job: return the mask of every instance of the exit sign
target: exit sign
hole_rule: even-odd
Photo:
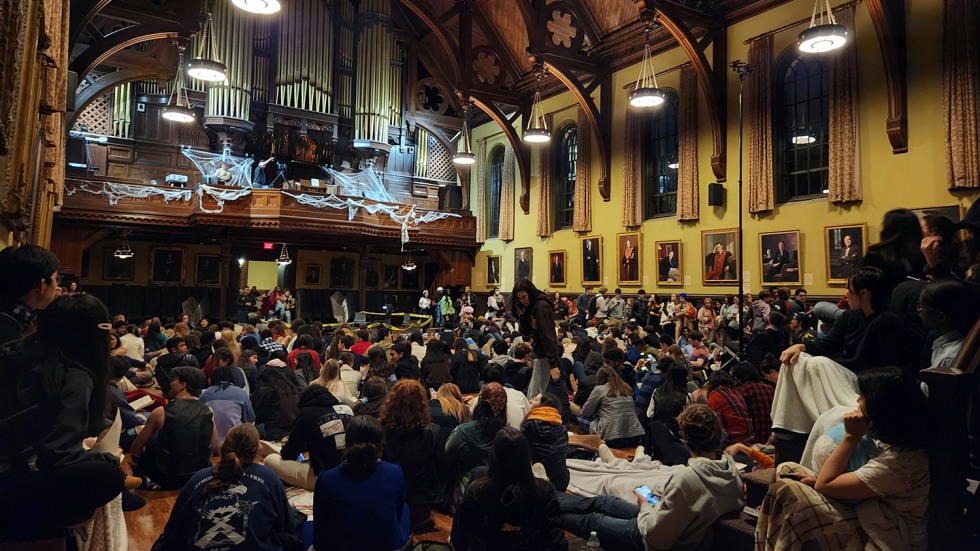
[[[273,250],[274,248],[274,243],[272,242],[263,242],[263,249],[266,250]]]

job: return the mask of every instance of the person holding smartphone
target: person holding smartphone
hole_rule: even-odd
[[[633,504],[612,496],[600,496],[589,498],[567,494],[557,494],[564,529],[585,538],[595,531],[603,548],[612,551],[644,551],[648,549],[694,550],[704,547],[711,535],[710,527],[721,516],[742,509],[744,503],[742,485],[734,460],[720,451],[723,433],[719,417],[705,404],[693,404],[686,407],[677,419],[691,458],[686,467],[676,472],[659,495],[643,485],[636,489],[637,503]]]

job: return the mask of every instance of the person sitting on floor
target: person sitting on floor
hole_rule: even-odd
[[[959,280],[941,280],[927,283],[924,287],[919,298],[918,311],[925,328],[931,332],[932,342],[928,367],[948,367],[959,351],[963,340],[977,320],[980,309],[980,300],[977,289]]]
[[[385,430],[377,419],[367,416],[356,416],[347,427],[347,453],[339,466],[319,474],[314,493],[313,550],[320,551],[399,550],[410,540],[409,521],[410,516],[406,500],[405,481],[401,466],[381,460]]]
[[[532,408],[524,422],[521,429],[531,448],[531,462],[541,463],[549,480],[557,491],[564,492],[568,486],[570,475],[566,460],[568,449],[568,431],[562,420],[559,400],[552,393],[543,393],[532,402]]]
[[[683,551],[710,548],[712,534],[711,527],[721,517],[741,510],[743,506],[743,489],[736,465],[731,456],[720,453],[723,431],[719,417],[707,405],[693,404],[685,408],[677,419],[686,444],[692,456],[686,467],[677,471],[666,484],[663,494],[654,505],[638,494],[636,505],[611,496],[584,497],[558,493],[562,524],[566,530],[584,538],[595,531],[603,548],[616,551],[675,550]]]
[[[148,488],[177,489],[183,486],[193,474],[210,463],[213,447],[216,441],[216,432],[212,411],[198,399],[207,380],[199,368],[183,366],[174,369],[169,391],[173,398],[166,406],[155,409],[150,415],[144,428],[135,439],[131,451],[134,468],[146,478],[145,483]]]
[[[858,408],[844,416],[845,436],[822,465],[817,475],[795,463],[784,463],[777,467],[778,477],[769,489],[762,504],[756,532],[756,549],[817,548],[862,548],[923,550],[928,545],[929,460],[924,448],[928,437],[928,419],[923,413],[927,408],[925,397],[914,382],[903,378],[902,371],[894,367],[867,369],[858,374]],[[848,465],[866,433],[881,442],[867,463],[848,473]],[[842,500],[861,500],[855,508],[846,504]]]
[[[253,424],[240,424],[230,430],[221,445],[219,462],[213,467],[209,466],[197,471],[183,487],[177,498],[166,525],[151,551],[181,551],[194,548],[211,549],[278,551],[284,549],[279,536],[290,531],[291,511],[283,486],[271,469],[255,462],[259,447],[259,435]]]
[[[205,404],[212,410],[217,434],[217,442],[222,442],[230,429],[241,423],[255,423],[255,415],[250,398],[246,392],[235,384],[235,377],[230,366],[222,365],[212,372],[211,380],[212,384],[201,393],[200,401]],[[226,353],[230,356],[230,350]]]
[[[473,420],[458,426],[451,434],[446,444],[445,462],[447,469],[445,480],[447,484],[446,494],[451,498],[451,505],[457,503],[469,482],[472,470],[477,467],[486,465],[493,439],[500,428],[508,424],[506,410],[509,395],[499,383],[493,382],[486,384],[480,392],[479,401],[473,411]]]
[[[451,361],[447,345],[441,339],[431,339],[425,346],[426,350],[425,354],[420,363],[423,383],[430,389],[436,390],[444,383],[450,383],[454,380],[451,375]]]
[[[530,402],[524,393],[512,388],[504,386],[504,380],[503,369],[496,365],[491,364],[484,373],[484,384],[497,383],[503,387],[506,394],[506,413],[507,425],[519,429],[528,411],[531,409]],[[480,400],[479,396],[470,403],[471,410],[474,412]]]
[[[745,403],[752,424],[753,432],[755,436],[754,442],[767,443],[772,432],[771,412],[774,393],[774,385],[763,383],[763,376],[757,367],[748,362],[739,362],[732,370],[732,375],[737,383],[737,390]]]
[[[677,419],[680,414],[693,400],[687,386],[689,374],[685,366],[678,360],[669,356],[660,361],[660,366],[664,371],[664,383],[653,392],[646,414],[650,419],[646,449],[653,459],[661,461],[666,465],[686,464],[691,456],[680,435],[680,429]]]
[[[725,445],[736,443],[748,444],[755,441],[752,421],[745,402],[741,395],[736,389],[736,381],[726,371],[716,371],[711,374],[708,383],[708,404],[720,417],[726,434]]]
[[[510,427],[504,427],[496,434],[490,454],[488,475],[474,481],[468,486],[453,522],[450,542],[456,551],[475,551],[525,549],[548,551],[563,551],[569,548],[559,516],[559,508],[552,485],[533,476],[531,466],[531,455],[527,440],[519,431]]]
[[[319,473],[333,468],[339,464],[346,448],[346,427],[353,418],[354,412],[349,406],[340,402],[324,386],[312,385],[300,394],[298,403],[299,411],[287,441],[282,447],[279,454],[270,454],[264,460],[265,465],[274,470],[285,483],[312,491],[316,483],[316,478]],[[300,459],[300,454],[308,452],[308,457]]]
[[[262,439],[275,441],[280,440],[292,430],[299,411],[298,401],[301,390],[293,373],[284,361],[285,351],[275,351],[272,358],[260,372],[258,386],[252,396],[253,407],[256,415],[256,424]]]
[[[610,366],[603,366],[597,373],[596,385],[581,411],[581,416],[586,419],[592,418],[589,428],[590,434],[598,434],[610,448],[627,448],[634,447],[642,443],[645,432],[637,416],[633,405],[631,389]]]
[[[126,395],[117,385],[118,381],[124,379],[130,368],[130,364],[126,356],[115,356],[110,358],[110,368],[109,391],[111,395],[111,409],[108,417],[113,420],[116,415],[114,411],[118,411],[121,421],[120,448],[129,449],[137,434],[137,427],[142,427],[146,422],[146,415],[136,412],[130,404]]]
[[[156,360],[154,371],[157,382],[163,396],[169,400],[175,398],[170,392],[174,369],[181,367],[192,367],[200,370],[200,366],[194,356],[190,355],[187,348],[186,339],[181,337],[172,337],[166,341],[166,347],[167,353]]]

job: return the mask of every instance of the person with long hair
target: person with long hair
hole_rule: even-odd
[[[898,367],[884,367],[861,371],[856,378],[859,391],[857,408],[844,416],[844,436],[822,465],[818,475],[795,463],[784,463],[777,467],[778,478],[770,487],[762,503],[756,534],[756,549],[815,548],[864,548],[866,543],[880,549],[924,550],[928,547],[929,461],[925,448],[929,435],[926,398],[913,380],[906,379]],[[865,434],[878,442],[877,449],[865,463],[854,471],[847,467],[858,453]],[[877,515],[858,514],[858,510],[886,511]],[[821,530],[800,530],[805,526],[821,526]]]
[[[259,374],[258,385],[252,397],[252,401],[256,416],[256,425],[263,439],[275,441],[280,440],[291,431],[299,412],[299,395],[302,389],[298,385],[294,375],[285,362],[285,351],[274,352],[273,357]]]
[[[291,509],[283,487],[271,469],[255,462],[259,447],[259,435],[253,424],[240,424],[230,430],[221,444],[219,460],[214,466],[201,469],[186,483],[178,496],[163,532],[153,547],[154,551],[181,551],[193,548],[255,549],[278,551],[283,549],[279,535],[289,531]]]
[[[446,343],[439,339],[432,339],[425,345],[426,351],[421,363],[422,380],[428,388],[435,390],[445,383],[450,383],[454,380],[451,375],[451,363]]]
[[[328,390],[340,402],[352,408],[357,402],[357,398],[350,393],[348,385],[341,377],[341,365],[340,361],[333,359],[328,359],[321,368],[318,377],[310,382],[310,385],[318,385]]]
[[[293,357],[294,363],[294,374],[297,383],[300,387],[305,388],[317,380],[320,375],[320,371],[315,363],[313,355],[307,351],[303,351]]]
[[[704,342],[714,342],[715,336],[715,332],[718,327],[718,312],[716,309],[714,301],[710,298],[705,298],[702,305],[697,312],[697,322],[698,328],[704,337]]]
[[[632,390],[613,368],[607,365],[599,369],[596,376],[596,384],[582,408],[581,417],[592,419],[589,429],[590,433],[599,435],[609,448],[626,448],[636,446],[642,442],[645,432],[637,416],[633,405]]]
[[[563,352],[557,338],[553,304],[547,294],[537,289],[529,279],[521,279],[514,287],[512,293],[511,313],[519,320],[520,331],[525,339],[531,339],[534,360],[531,379],[526,395],[532,397],[547,390],[549,376],[556,380],[560,378],[560,358]]]
[[[720,517],[743,510],[743,486],[738,473],[738,468],[731,456],[720,453],[723,432],[719,418],[707,405],[691,404],[681,412],[678,422],[691,458],[686,466],[675,471],[654,504],[638,493],[636,505],[611,496],[584,497],[561,493],[556,496],[560,506],[562,523],[565,529],[583,538],[595,531],[603,548],[612,550],[641,551],[648,549],[699,549],[710,542],[712,527]]]
[[[732,370],[732,375],[737,383],[738,392],[745,402],[752,424],[756,442],[765,443],[769,440],[772,430],[772,423],[771,412],[775,386],[763,381],[763,375],[757,367],[749,362],[743,362],[736,364]]]
[[[649,419],[646,451],[653,459],[658,460],[667,465],[685,464],[690,456],[680,437],[680,429],[676,418],[686,406],[692,403],[692,397],[688,389],[689,374],[686,366],[668,355],[660,363],[659,367],[663,370],[664,378],[662,385],[655,389],[646,413]]]
[[[409,521],[410,515],[406,501],[405,480],[401,466],[381,460],[385,431],[378,420],[368,416],[356,416],[347,427],[346,440],[347,450],[344,460],[339,466],[319,474],[314,493],[313,549],[319,551],[397,550],[403,547],[410,539]]]
[[[474,481],[467,488],[462,502],[454,519],[450,541],[457,551],[482,551],[494,549],[529,549],[547,551],[560,551],[568,549],[554,486],[533,476],[531,466],[531,452],[527,440],[521,432],[511,427],[505,427],[496,434],[489,457],[489,467],[487,476]]]
[[[439,438],[437,444],[439,450],[445,450],[445,445],[452,431],[458,426],[473,419],[470,408],[463,402],[462,394],[458,386],[452,383],[444,383],[429,401],[430,416],[433,423],[439,427]],[[438,454],[441,458],[444,454]]]
[[[393,382],[396,378],[394,374],[395,369],[393,364],[389,363],[387,352],[378,346],[373,346],[368,349],[367,354],[368,362],[366,370],[362,370],[362,374],[365,379],[373,377],[378,377],[388,382]]]
[[[532,408],[523,422],[521,429],[531,448],[531,460],[535,463],[541,463],[549,480],[557,491],[566,491],[569,481],[570,475],[566,462],[568,447],[568,432],[561,415],[561,403],[555,395],[545,392],[532,402]]]
[[[460,425],[451,433],[446,445],[445,463],[447,472],[444,479],[447,483],[447,495],[451,496],[451,505],[457,504],[470,480],[471,473],[474,468],[486,465],[492,443],[497,432],[508,423],[506,413],[508,395],[500,383],[492,382],[486,384],[481,390],[478,401],[473,411],[473,420]]]
[[[707,386],[708,392],[708,404],[719,416],[726,434],[726,445],[737,443],[749,444],[755,441],[752,420],[744,400],[741,395],[736,389],[736,380],[725,371],[715,371],[710,375]]]
[[[116,455],[83,450],[83,438],[98,435],[104,427],[109,400],[109,354],[107,333],[110,327],[108,310],[97,298],[86,294],[57,297],[37,316],[37,334],[6,346],[0,353],[0,361],[6,377],[0,388],[0,462],[4,467],[0,472],[0,541],[20,541],[61,535],[64,528],[83,521],[123,491],[123,476]]]
[[[440,502],[438,469],[443,451],[438,449],[440,428],[431,422],[428,392],[419,381],[403,379],[396,382],[388,392],[381,413],[380,420],[385,430],[384,445],[382,459],[401,466],[406,479],[406,498],[411,516],[411,531],[418,531],[431,523],[431,509]]]
[[[457,385],[462,393],[470,394],[479,392],[481,377],[487,366],[488,361],[486,356],[468,346],[465,341],[457,340],[454,354],[451,360],[450,371],[451,381]],[[489,340],[495,343],[502,342],[491,337]]]

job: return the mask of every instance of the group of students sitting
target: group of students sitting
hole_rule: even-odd
[[[456,339],[341,326],[332,335],[306,322],[205,326],[162,339],[151,321],[145,329],[111,324],[106,307],[91,295],[57,296],[57,258],[33,246],[0,252],[6,292],[0,361],[7,383],[0,388],[0,541],[30,541],[78,524],[131,487],[119,464],[124,447],[142,486],[182,490],[156,548],[290,549],[299,547],[298,526],[306,519],[288,504],[284,487],[297,486],[314,492],[313,548],[318,549],[402,549],[431,526],[433,510],[454,515],[450,541],[455,549],[567,549],[566,530],[585,538],[595,533],[603,548],[612,550],[701,549],[711,542],[717,520],[743,510],[743,464],[776,468],[777,476],[760,507],[755,539],[756,549],[865,547],[925,549],[929,483],[925,389],[915,380],[920,368],[949,365],[980,312],[975,226],[980,210],[975,204],[961,233],[932,240],[930,223],[900,209],[885,216],[881,238],[849,278],[842,307],[816,310],[823,324],[812,340],[787,346],[778,358],[722,364],[696,331],[659,334],[657,326],[550,323],[561,346],[544,390],[528,396],[539,362],[529,340],[541,338],[541,320],[512,334],[481,320],[457,329]],[[582,465],[571,458],[575,431],[600,437],[599,459],[616,477],[619,469],[669,473],[665,482],[638,487],[635,496],[576,495]],[[164,395],[147,416],[132,411],[122,385],[148,385],[151,375]],[[143,334],[141,342],[163,345],[134,359],[127,335]],[[118,415],[123,425],[119,445],[98,446]],[[552,300],[525,281],[518,284],[531,302]],[[616,459],[609,448],[635,448],[633,462]],[[786,332],[776,316],[763,331]],[[796,445],[803,448],[798,461],[784,462]],[[97,437],[93,451],[82,445],[85,437]],[[944,247],[955,238],[957,255]]]

